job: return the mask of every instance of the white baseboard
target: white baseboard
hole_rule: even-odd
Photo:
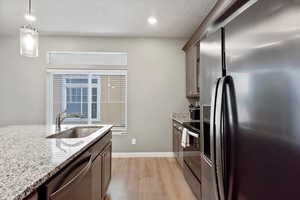
[[[174,153],[172,152],[121,152],[119,153],[115,152],[117,153],[112,153],[112,157],[115,158],[133,158],[150,157],[174,157]]]

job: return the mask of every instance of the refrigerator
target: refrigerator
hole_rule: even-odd
[[[210,106],[210,144],[211,157],[207,158],[210,162],[210,179],[211,187],[202,189],[203,199],[230,200],[284,200],[300,199],[300,190],[299,186],[300,176],[300,0],[259,0],[257,1],[239,1],[221,15],[216,21],[219,27],[209,33],[200,43],[200,104]],[[242,9],[238,9],[242,4],[246,5]]]

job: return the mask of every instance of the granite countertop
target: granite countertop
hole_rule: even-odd
[[[55,126],[37,125],[23,125],[21,126],[8,126],[0,128],[0,200],[18,200],[24,198],[41,185],[62,168],[70,162],[97,140],[101,138],[106,132],[112,128],[112,125],[98,125],[104,127],[87,137],[72,139],[50,139],[45,137],[55,133]],[[62,125],[62,130],[68,129],[79,125]]]

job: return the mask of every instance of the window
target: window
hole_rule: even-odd
[[[49,123],[53,124],[58,113],[64,111],[68,114],[80,114],[81,118],[69,118],[65,119],[64,123],[71,124],[77,123],[84,124],[113,124],[115,129],[121,129],[122,131],[127,128],[127,70],[111,70],[89,71],[83,71],[79,70],[75,71],[49,70]]]
[[[90,119],[92,121],[100,121],[100,106],[97,105],[101,102],[99,97],[100,93],[100,82],[100,77],[96,77],[89,76],[85,75],[65,74],[60,77],[63,82],[63,86],[61,90],[63,98],[62,104],[62,108],[65,108],[66,114],[80,114],[82,118],[78,119],[75,118],[71,119],[66,120],[82,121]],[[91,109],[88,109],[90,103]],[[92,93],[89,95],[89,91]]]

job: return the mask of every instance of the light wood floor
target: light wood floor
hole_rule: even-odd
[[[196,200],[192,192],[186,182],[180,169],[174,158],[118,158],[112,160],[112,178],[106,199],[104,200]]]

